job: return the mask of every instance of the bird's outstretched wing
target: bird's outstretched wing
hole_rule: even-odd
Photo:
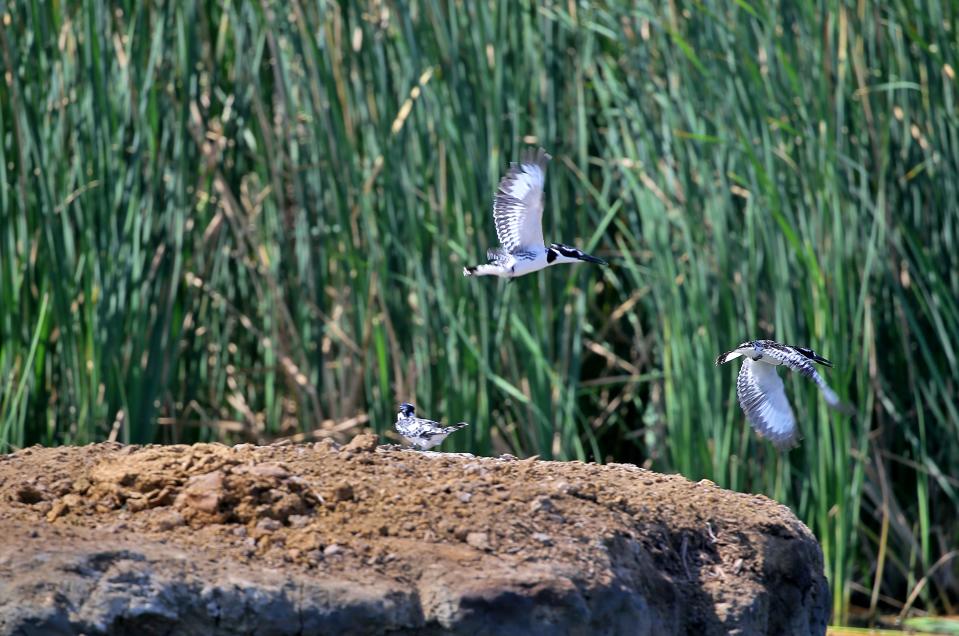
[[[541,148],[535,152],[527,154],[519,164],[512,163],[505,176],[501,179],[494,200],[493,213],[497,236],[503,248],[511,253],[518,247],[543,247],[542,218],[544,206],[543,192],[547,162],[552,158]]]
[[[759,435],[768,439],[780,450],[791,448],[797,444],[798,433],[794,414],[785,394],[784,385],[774,366],[746,358],[743,362],[737,381],[737,394],[740,404],[752,427]]]
[[[837,395],[829,386],[813,365],[812,360],[825,364],[830,365],[829,361],[810,350],[785,345],[780,348],[767,348],[763,350],[763,356],[777,359],[784,365],[810,379],[817,385],[828,405],[841,410],[845,410],[849,408],[843,404]]]

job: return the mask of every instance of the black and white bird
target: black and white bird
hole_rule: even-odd
[[[505,176],[501,179],[494,199],[493,214],[496,231],[500,246],[487,251],[488,263],[464,268],[464,276],[492,275],[511,279],[562,263],[590,262],[605,265],[605,261],[573,247],[557,243],[545,245],[542,230],[542,219],[544,208],[544,187],[546,166],[551,156],[541,148],[534,153],[528,153],[519,164],[512,163]]]
[[[786,396],[783,382],[776,370],[776,366],[785,366],[812,380],[819,388],[829,406],[847,412],[850,408],[843,404],[816,369],[813,362],[831,367],[832,363],[809,348],[785,345],[772,340],[755,340],[742,343],[736,349],[720,354],[715,363],[719,365],[741,356],[745,357],[737,381],[737,394],[739,402],[751,426],[759,435],[768,439],[781,451],[797,446],[799,435],[794,414]]]
[[[429,449],[442,443],[448,435],[468,425],[468,423],[461,422],[453,426],[444,427],[438,422],[415,416],[415,405],[405,402],[399,405],[399,410],[395,424],[395,430],[412,445],[422,450]]]

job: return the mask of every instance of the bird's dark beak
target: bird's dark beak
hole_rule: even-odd
[[[579,260],[597,264],[602,265],[607,265],[607,262],[597,257],[592,256],[588,254],[583,253],[577,256]]]

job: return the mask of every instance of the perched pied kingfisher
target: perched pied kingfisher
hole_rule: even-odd
[[[817,384],[828,405],[837,409],[849,412],[849,407],[844,405],[818,372],[812,363],[818,363],[831,367],[832,363],[809,348],[785,345],[771,340],[756,340],[742,343],[736,349],[720,354],[715,363],[719,365],[741,356],[745,357],[737,381],[738,400],[752,427],[761,436],[767,438],[780,450],[787,450],[797,445],[799,437],[794,414],[786,396],[783,382],[774,367],[782,365],[800,373]]]
[[[468,425],[467,423],[461,422],[454,426],[444,427],[438,422],[422,418],[416,417],[414,405],[405,402],[400,404],[395,425],[395,430],[412,445],[422,450],[428,449],[438,445],[450,434]]]
[[[500,182],[494,199],[493,214],[498,239],[501,246],[487,251],[488,263],[464,268],[464,276],[494,275],[511,279],[561,263],[591,262],[606,265],[605,261],[585,253],[577,248],[555,243],[545,247],[542,229],[542,218],[544,207],[544,186],[546,166],[551,157],[541,148],[534,154],[528,152],[519,165],[512,162],[506,174]]]

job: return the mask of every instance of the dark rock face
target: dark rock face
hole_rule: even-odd
[[[340,449],[334,445],[229,448],[217,445],[135,448],[106,445],[67,449],[27,449],[0,462],[0,634],[581,634],[680,635],[759,634],[824,635],[830,604],[821,551],[813,536],[787,509],[771,501],[628,466],[510,460],[377,449],[365,443]]]
[[[221,634],[380,633],[384,626],[423,623],[408,595],[397,587],[360,585],[317,577],[288,579],[281,571],[240,569],[227,565],[222,568],[197,567],[190,555],[162,549],[158,546],[101,552],[89,544],[86,550],[54,551],[5,559],[4,570],[17,573],[0,584],[0,629],[7,634]]]

